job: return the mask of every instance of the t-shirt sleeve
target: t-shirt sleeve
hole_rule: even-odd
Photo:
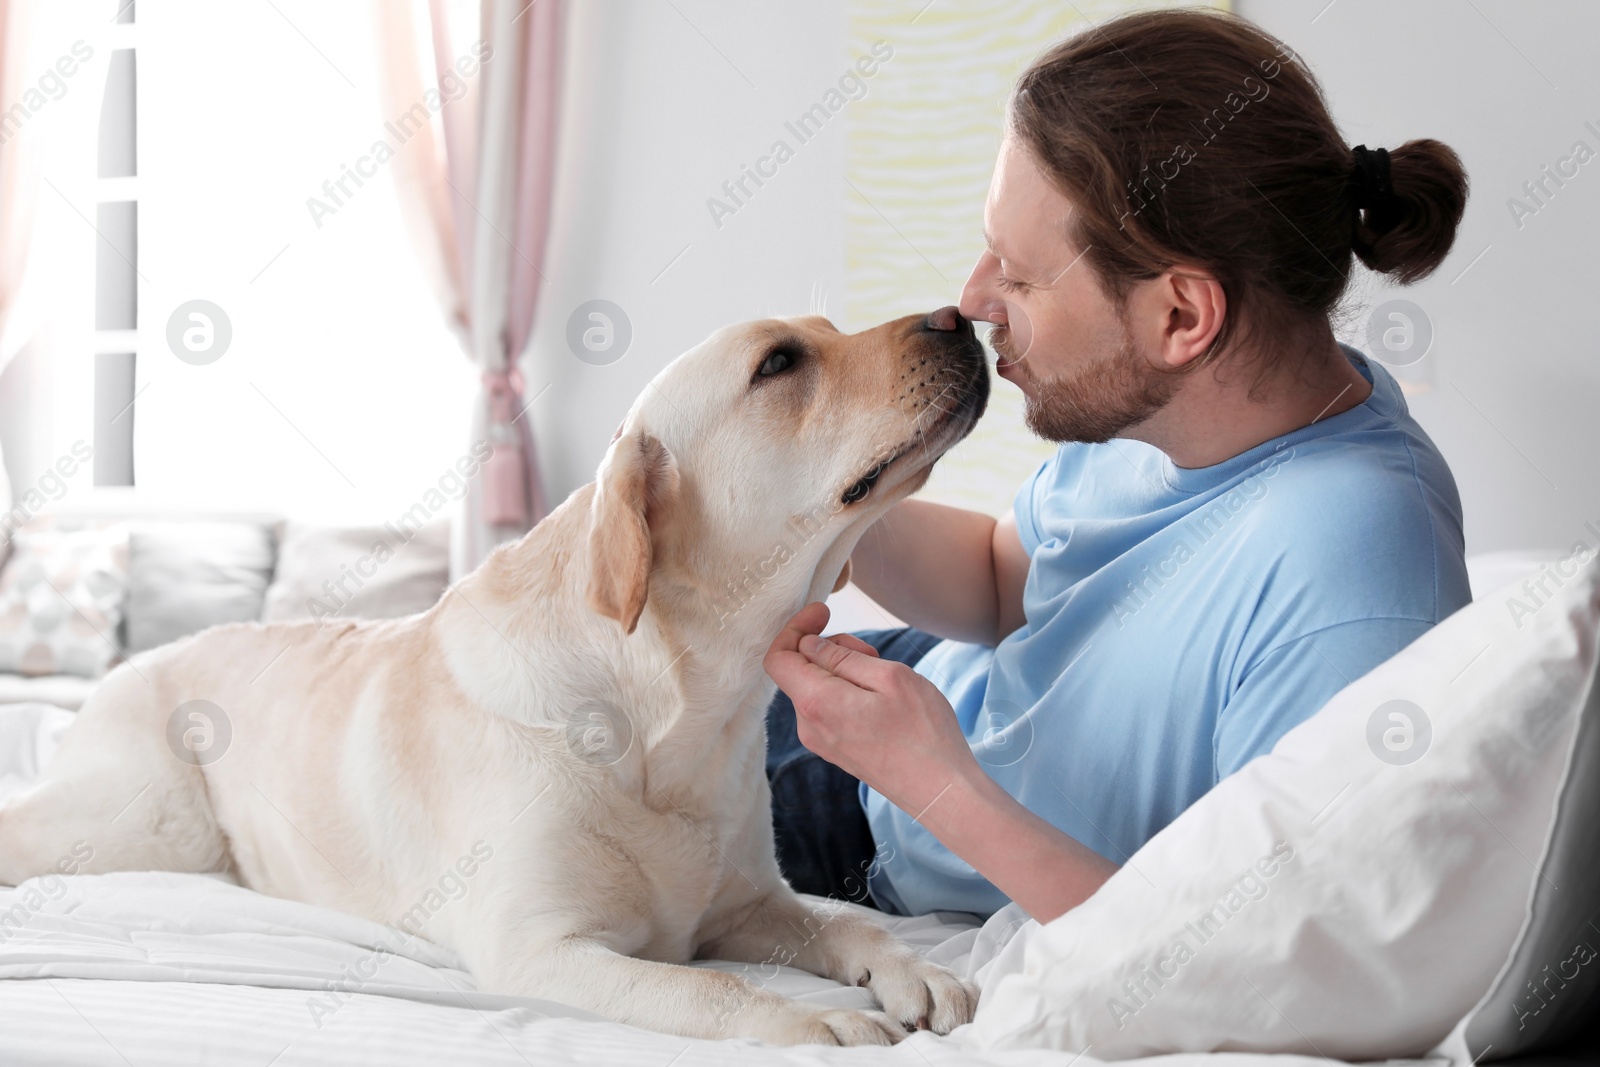
[[[1039,506],[1053,484],[1060,454],[1059,448],[1052,456],[1043,461],[1031,476],[1020,487],[1013,500],[1013,508],[1019,539],[1026,553],[1031,557],[1043,539],[1039,522]]]
[[[1248,672],[1219,713],[1214,742],[1215,769],[1218,780],[1231,774],[1257,756],[1267,753],[1285,733],[1320,710],[1336,693],[1400,651],[1432,626],[1432,622],[1395,618],[1376,618],[1344,622],[1295,638],[1268,651]]]

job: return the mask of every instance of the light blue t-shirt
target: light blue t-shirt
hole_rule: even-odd
[[[947,696],[985,772],[1023,805],[1086,846],[1120,864],[1219,781],[1259,755],[1338,692],[1470,600],[1459,498],[1451,473],[1432,442],[1410,416],[1396,382],[1383,368],[1345,346],[1345,354],[1374,385],[1369,400],[1211,467],[1184,470],[1155,448],[1130,440],[1064,445],[1023,485],[1013,501],[1019,537],[1031,560],[1023,595],[1026,623],[993,647],[949,640],[938,643],[915,667]],[[953,909],[987,916],[1008,902],[1004,895],[905,813],[863,784],[862,799],[879,853],[869,885],[879,904],[906,915]]]

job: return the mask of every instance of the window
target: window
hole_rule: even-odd
[[[374,34],[368,6],[299,0],[230,5],[198,0],[153,0],[138,6],[138,139],[139,289],[134,457],[139,489],[163,497],[274,506],[296,515],[332,520],[382,519],[407,508],[466,447],[473,373],[419,267],[387,173],[352,178],[350,168],[382,133]],[[187,340],[224,349],[212,362],[179,358]],[[308,202],[343,186],[336,212],[311,211]],[[194,318],[194,300],[221,310]]]

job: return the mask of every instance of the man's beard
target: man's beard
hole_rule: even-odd
[[[1036,375],[1024,359],[1018,371],[1029,379],[1030,389],[1025,391],[1025,422],[1040,438],[1057,443],[1103,443],[1149,418],[1169,402],[1184,376],[1158,371],[1139,358],[1130,335],[1125,329],[1117,349],[1066,375],[1047,378]],[[1012,362],[1010,331],[997,328],[991,335],[991,345],[1003,361]]]

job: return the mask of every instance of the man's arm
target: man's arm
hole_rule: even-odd
[[[950,705],[935,685],[903,664],[882,661],[871,646],[848,634],[816,639],[828,618],[826,606],[813,602],[796,615],[774,641],[763,663],[768,673],[794,702],[799,739],[806,748],[868,784],[928,829],[945,846],[1040,922],[1047,922],[1087,899],[1118,867],[1028,811],[984,773],[960,729]]]
[[[900,502],[867,530],[852,554],[852,580],[865,593],[907,623],[941,637],[993,646],[1024,623],[1022,595],[1030,560],[1017,535],[1014,515],[1009,511],[998,521],[983,513],[912,499]]]
[[[985,774],[975,759],[956,764],[946,784],[929,800],[917,821],[945,846],[1040,923],[1046,923],[1084,902],[1118,870],[1118,866],[1029,811]],[[903,811],[918,811],[884,792],[884,796]]]

